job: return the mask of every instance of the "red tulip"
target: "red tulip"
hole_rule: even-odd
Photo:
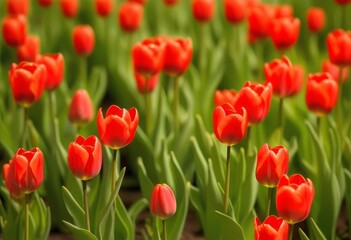
[[[48,7],[52,4],[53,0],[38,0],[39,4],[43,7]]]
[[[145,0],[129,0],[127,1],[139,3],[143,5],[148,1]]]
[[[93,51],[95,43],[95,36],[93,28],[89,25],[77,25],[73,30],[73,42],[74,48],[77,54],[88,56]]]
[[[262,224],[256,216],[254,223],[255,235],[255,240],[287,240],[288,238],[289,231],[289,227],[288,223],[281,218],[279,218],[275,216],[270,216],[265,219],[263,223]]]
[[[249,25],[249,33],[257,38],[264,38],[269,36],[270,34],[270,25],[275,13],[274,8],[268,5],[259,4],[259,5],[254,6],[249,13],[248,17]]]
[[[351,3],[351,0],[335,0],[336,3],[341,5],[345,5]]]
[[[324,27],[325,23],[325,13],[324,9],[316,7],[312,7],[308,9],[307,14],[307,21],[308,27],[311,32],[317,32],[321,31]]]
[[[305,179],[301,174],[296,174],[289,177],[287,175],[283,175],[279,181],[277,189],[276,198],[276,205],[277,211],[280,217],[281,217],[290,224],[294,224],[301,221],[305,220],[308,216],[310,212],[311,207],[314,196],[314,188],[313,184],[310,179]]]
[[[300,92],[303,85],[304,81],[305,70],[304,70],[303,66],[296,64],[295,63],[292,67],[293,74],[293,78],[294,80],[292,85],[291,86],[291,90],[289,96],[294,96],[298,94]]]
[[[106,17],[112,12],[114,5],[114,1],[112,0],[95,0],[95,8],[97,13],[102,17]]]
[[[205,22],[210,21],[213,17],[214,12],[215,4],[214,0],[192,0],[192,7],[193,15],[196,20],[200,22]]]
[[[228,22],[236,24],[241,22],[246,19],[247,11],[248,9],[246,0],[224,0],[224,5],[225,15]]]
[[[272,91],[272,86],[269,82],[266,86],[258,83],[254,83],[246,82],[241,90],[237,93],[234,107],[238,108],[243,107],[246,109],[248,118],[249,124],[250,125],[256,124],[263,121],[266,117],[270,108],[273,90]]]
[[[131,32],[136,31],[139,27],[140,26],[143,15],[143,7],[140,3],[129,1],[122,3],[120,6],[118,15],[119,19],[119,24],[121,28],[122,29],[127,32]]]
[[[293,18],[293,10],[292,6],[287,4],[282,4],[284,5],[280,5],[274,6],[275,18]]]
[[[18,15],[20,14],[27,15],[27,14],[29,10],[29,4],[30,4],[29,0],[7,0],[7,13],[9,14]]]
[[[178,0],[164,0],[164,3],[169,6],[172,6],[178,3],[180,1]]]
[[[24,193],[27,194],[32,192],[38,188],[42,183],[44,175],[43,172],[44,171],[43,167],[44,159],[43,154],[40,149],[36,147],[30,150],[25,150],[22,148],[18,149],[12,160],[14,175],[13,174],[14,185]]]
[[[79,8],[79,0],[60,0],[60,5],[61,11],[64,16],[68,18],[74,18],[78,14]]]
[[[308,109],[316,114],[316,115],[321,116],[326,114],[330,112],[334,107],[337,101],[338,97],[338,83],[332,77],[329,73],[317,73],[315,74],[309,74],[307,81],[306,94],[306,102]]]
[[[174,215],[176,211],[176,199],[172,190],[167,184],[157,184],[154,188],[151,195],[150,202],[150,208],[151,214],[156,216],[162,220],[168,219]]]
[[[292,65],[289,59],[285,56],[283,56],[282,59],[276,59],[269,63],[264,64],[264,71],[267,83],[270,82],[273,88],[273,94],[279,97],[287,97],[293,95],[301,82],[296,81],[296,75],[298,72]]]
[[[27,62],[22,62],[18,65],[12,64],[9,74],[9,79],[13,94],[15,102],[24,107],[28,107],[40,99],[44,89],[45,85],[45,81],[46,71],[45,67],[39,64]]]
[[[278,185],[279,180],[282,176],[288,172],[289,158],[289,154],[287,150],[284,146],[278,146],[271,148],[268,144],[264,144],[259,150],[257,155],[256,178],[259,183],[267,187],[272,188]]]
[[[15,178],[15,172],[14,165],[12,160],[10,160],[9,163],[5,163],[3,166],[3,177],[7,188],[11,196],[11,197],[16,198],[18,199],[22,197],[23,193],[21,189],[19,187],[17,183],[16,185]]]
[[[2,26],[2,30],[3,38],[6,44],[12,47],[17,47],[25,43],[26,36],[27,32],[27,24],[26,17],[23,15],[8,15],[3,19]]]
[[[300,27],[300,20],[296,18],[280,18],[272,20],[271,28],[271,32],[270,35],[274,45],[278,50],[285,50],[292,47],[296,44],[299,35]]]
[[[218,140],[223,143],[229,146],[235,145],[241,141],[244,137],[246,133],[248,122],[247,112],[245,108],[240,108],[236,109],[228,103],[226,103],[221,106],[216,107],[213,113],[213,124],[214,132]]]
[[[38,58],[37,63],[45,65],[47,72],[46,76],[45,88],[48,90],[53,90],[57,88],[60,84],[63,78],[64,72],[64,59],[62,54],[61,53],[57,53],[55,54],[45,54]]]
[[[87,91],[83,89],[78,89],[74,94],[70,104],[69,109],[68,117],[70,121],[78,125],[80,125],[88,123],[92,121],[94,115],[93,110],[93,105],[91,101],[90,97]]]
[[[351,31],[346,32],[346,31],[339,29],[333,31],[327,35],[327,45],[329,57],[330,61],[334,64],[341,66],[350,66],[351,64]]]
[[[235,105],[237,92],[234,90],[217,90],[215,93],[214,98],[215,106],[220,106],[227,102],[233,106]]]
[[[17,50],[17,58],[19,62],[24,61],[35,61],[38,56],[40,52],[40,40],[38,36],[31,35],[27,35],[25,40],[24,44],[18,47]]]
[[[166,40],[165,55],[164,62],[163,71],[169,74],[169,75],[178,76],[183,74],[188,68],[192,58],[193,49],[192,44],[192,42],[190,38],[168,38],[170,39]]]
[[[141,42],[135,44],[132,50],[133,64],[135,71],[139,74],[144,75],[148,77],[152,76],[158,73],[162,70],[164,63],[165,42],[159,38],[155,39],[146,39]]]
[[[145,93],[152,92],[158,84],[159,74],[156,74],[150,77],[148,77],[148,79],[143,75],[138,74],[135,70],[134,73],[134,74],[136,81],[137,88],[140,93]]]
[[[100,172],[102,164],[102,150],[100,142],[96,136],[89,136],[86,140],[83,136],[78,136],[74,142],[71,142],[68,148],[68,164],[73,174],[78,178],[82,180],[87,180],[91,179],[96,176]]]
[[[138,126],[139,118],[138,112],[136,108],[131,108],[130,110],[122,109],[115,105],[111,105],[108,109],[106,113],[106,118],[103,117],[102,109],[100,108],[98,112],[97,121],[98,131],[101,139],[104,144],[109,147],[114,149],[118,149],[124,147],[129,144],[133,140]]]
[[[328,72],[332,77],[332,78],[338,82],[340,77],[340,67],[336,65],[335,65],[328,60],[324,60],[322,63],[322,71],[324,72]],[[342,82],[345,82],[348,76],[348,68],[344,68],[346,67],[342,68],[342,72],[341,79]]]

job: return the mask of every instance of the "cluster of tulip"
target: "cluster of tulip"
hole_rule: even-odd
[[[6,13],[2,21],[2,35],[5,45],[0,47],[10,53],[16,51],[17,61],[9,57],[11,66],[1,63],[0,70],[7,69],[9,81],[0,90],[6,96],[0,102],[0,113],[11,112],[0,120],[0,130],[4,132],[4,139],[0,139],[1,157],[8,157],[2,167],[2,176],[8,192],[1,192],[0,211],[0,226],[4,239],[48,239],[52,219],[55,227],[62,225],[78,239],[135,239],[136,218],[147,205],[155,218],[145,221],[145,238],[160,239],[179,239],[183,230],[190,202],[198,217],[206,239],[250,238],[254,235],[256,240],[275,239],[296,239],[295,223],[305,224],[299,231],[301,239],[308,239],[305,228],[312,239],[335,239],[336,222],[343,200],[351,210],[351,150],[349,110],[351,101],[346,91],[350,90],[348,69],[351,64],[351,34],[347,29],[347,10],[350,0],[335,0],[341,10],[341,29],[333,29],[325,36],[327,59],[318,45],[326,28],[327,8],[304,6],[304,20],[295,9],[296,5],[262,3],[258,0],[223,0],[220,4],[214,0],[192,0],[190,4],[186,1],[164,0],[165,13],[170,15],[165,23],[151,23],[155,4],[145,0],[127,0],[118,4],[117,19],[122,34],[115,39],[116,31],[110,24],[109,19],[116,6],[114,0],[95,0],[93,6],[95,16],[80,16],[86,6],[78,0],[60,0],[57,8],[66,21],[59,29],[68,29],[71,33],[70,49],[62,49],[52,44],[59,31],[45,25],[38,31],[30,13],[33,6],[51,14],[56,2],[52,0],[38,0],[36,6],[28,0],[6,0]],[[118,194],[125,174],[121,157],[131,160],[126,165],[136,172],[142,195],[128,210]],[[300,59],[298,43],[305,27],[308,32],[309,47],[306,52],[306,62]],[[186,8],[196,23],[193,29],[184,21],[175,12]],[[12,138],[8,140],[8,125],[22,121]],[[226,75],[240,75],[235,83],[226,80]],[[124,50],[113,56],[117,45],[123,46]],[[223,14],[226,24],[215,18],[217,14]],[[105,36],[101,36],[100,24],[106,25]],[[267,54],[267,46],[276,50]],[[234,34],[224,34],[230,27]],[[45,51],[54,53],[41,53],[41,42]],[[113,96],[104,97],[109,89]],[[110,99],[117,100],[118,104],[110,104]],[[241,83],[239,91],[232,88]],[[306,126],[301,123],[301,118],[306,119]],[[100,67],[102,53],[104,66]],[[24,230],[14,232],[22,225]],[[39,195],[47,199],[46,205]],[[129,110],[120,106],[129,106]]]

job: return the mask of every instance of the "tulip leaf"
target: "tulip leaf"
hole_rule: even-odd
[[[208,180],[208,169],[206,160],[202,153],[202,152],[195,137],[191,137],[191,141],[193,149],[195,159],[196,175],[197,184],[202,185],[200,186],[205,186]]]
[[[105,94],[107,88],[107,84],[108,82],[105,68],[99,67],[94,66],[91,72],[89,82],[88,81],[89,87],[89,93],[92,94],[91,96],[95,107],[99,105],[102,99]]]
[[[315,239],[318,240],[326,240],[325,236],[323,234],[315,222],[313,218],[309,218],[309,226],[311,227],[312,233]]]
[[[98,240],[98,238],[90,232],[87,230],[76,226],[68,222],[63,220],[63,222],[67,228],[71,231],[75,238],[75,239],[84,240]]]
[[[62,186],[62,194],[63,198],[66,208],[72,217],[74,221],[75,224],[79,227],[83,227],[85,223],[85,215],[84,211],[77,202],[68,189],[64,186]]]
[[[138,158],[138,177],[142,193],[143,193],[143,196],[149,199],[151,195],[154,185],[148,177],[147,174],[145,167],[141,158]]]
[[[128,211],[129,217],[130,215],[131,222],[135,224],[136,220],[138,216],[144,209],[148,207],[149,203],[149,201],[145,198],[143,198],[134,203],[133,204],[129,209]],[[135,225],[134,228],[135,230]]]
[[[307,236],[300,227],[299,229],[299,233],[301,240],[310,240]]]
[[[99,235],[99,239],[102,239],[102,233],[101,229],[102,227],[102,223],[107,216],[116,199],[123,180],[126,168],[124,167],[121,171],[117,180],[115,184],[115,187],[113,193],[112,193],[106,206],[100,211],[99,218],[99,223],[98,227]]]
[[[115,212],[116,216],[115,221],[115,225],[119,227],[115,227],[115,234],[117,239],[123,239],[130,240],[134,239],[134,232],[133,225],[126,209],[120,197],[118,195],[116,199]]]
[[[223,232],[223,239],[231,239],[235,238],[237,240],[244,240],[243,230],[242,229],[240,225],[232,218],[218,211],[215,211],[217,215],[216,214],[217,217],[216,218],[222,226]]]

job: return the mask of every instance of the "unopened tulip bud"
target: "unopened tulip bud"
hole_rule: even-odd
[[[73,33],[73,43],[76,53],[87,56],[88,55],[93,51],[95,43],[95,36],[93,28],[89,25],[79,25],[74,28]]]
[[[87,91],[83,89],[80,89],[75,92],[73,96],[72,100],[70,104],[68,116],[70,121],[78,125],[79,125],[91,122],[93,118],[93,106],[89,95]]]
[[[176,211],[176,199],[172,190],[167,184],[157,184],[154,188],[151,195],[150,202],[150,208],[151,214],[156,216],[162,220],[168,219],[174,215]]]
[[[26,17],[23,15],[8,15],[3,19],[2,26],[2,30],[3,38],[6,44],[12,47],[19,47],[19,46],[24,44],[25,42],[26,37],[27,33],[27,24]]]

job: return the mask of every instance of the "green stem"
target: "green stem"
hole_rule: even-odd
[[[317,116],[316,123],[316,130],[319,137],[321,140],[321,117],[319,116]]]
[[[81,88],[86,89],[87,87],[87,60],[85,56],[79,56],[79,65],[80,63],[79,70],[80,71],[79,78],[79,84],[78,89]]]
[[[226,172],[225,185],[224,202],[224,213],[227,214],[229,202],[229,198],[230,184],[230,148],[232,147],[228,146],[227,147],[227,157]]]
[[[341,27],[342,29],[346,29],[347,28],[346,24],[347,26],[347,8],[346,6],[348,5],[340,5],[341,11]]]
[[[90,226],[89,209],[88,201],[87,186],[87,180],[82,180],[83,191],[84,201],[85,217],[86,224],[86,228],[90,233]]]
[[[112,176],[111,181],[112,179],[111,186],[111,194],[114,191],[115,187],[115,185],[117,173],[119,173],[120,165],[119,167],[118,154],[118,149],[114,149],[114,155],[112,164],[113,164]]]
[[[28,112],[28,108],[24,107],[23,106],[24,116],[23,127],[21,139],[22,143],[21,141],[21,147],[26,148],[27,131],[28,127],[29,116]]]
[[[338,87],[338,100],[336,108],[336,119],[339,132],[342,145],[340,146],[343,146],[343,120],[342,107],[343,109],[342,102],[342,94],[343,86],[342,79],[342,75],[344,68],[345,67],[341,67],[339,68]]]
[[[281,132],[280,139],[280,143],[283,144],[284,134],[284,107],[283,103],[284,98],[282,96],[279,100],[279,127]]]
[[[167,236],[166,225],[166,220],[162,220],[163,224],[163,240],[167,240]]]
[[[269,187],[268,190],[268,199],[266,212],[266,216],[267,218],[270,214],[271,205],[272,201],[273,192],[274,188]]]
[[[294,225],[295,224],[290,224],[289,235],[289,240],[293,240]]]
[[[264,53],[263,55],[264,45],[263,47],[264,42],[263,41],[259,41],[259,42],[255,44],[256,54],[257,72],[257,78],[258,82],[262,82],[264,77],[263,65],[264,59]]]
[[[144,94],[145,108],[146,127],[146,132],[149,137],[150,137],[151,133],[152,123],[152,110],[151,93],[148,91],[149,77],[146,77],[145,82],[146,80],[145,86],[146,90]]]
[[[174,127],[174,131],[176,137],[179,127],[178,111],[179,103],[179,82],[180,78],[179,76],[175,76],[173,80],[174,95],[173,102],[173,113]]]
[[[206,46],[207,24],[205,23],[200,23],[200,38],[199,43],[200,41],[199,49],[199,53],[198,55],[199,59],[198,61],[199,65],[200,79],[203,85],[206,81],[206,73],[205,75],[206,67]]]
[[[246,137],[246,143],[245,150],[246,156],[249,156],[250,152],[250,143],[251,131],[251,127],[250,124],[247,128]]]
[[[25,194],[25,213],[24,211],[25,217],[25,240],[29,240],[29,210],[30,212],[29,206],[30,200],[30,196],[29,194]]]
[[[316,62],[318,62],[317,59],[319,59],[318,54],[318,36],[314,33],[310,33],[309,41],[310,47],[309,45],[310,55],[310,59],[312,66],[315,71],[317,70]]]

